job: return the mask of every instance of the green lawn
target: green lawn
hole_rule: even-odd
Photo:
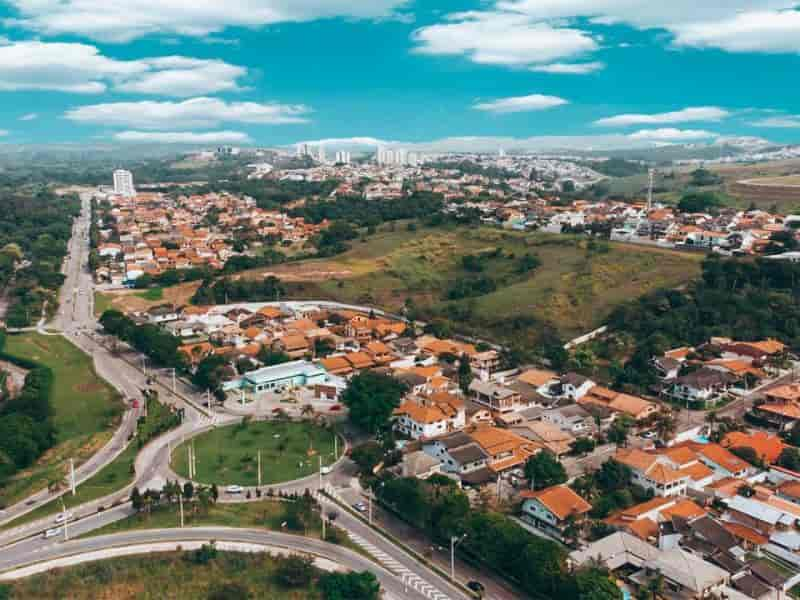
[[[94,307],[95,315],[99,316],[103,314],[108,309],[112,308],[112,303],[113,299],[110,295],[99,292],[95,292],[94,299]]]
[[[69,492],[62,497],[65,507],[70,508],[107,496],[129,484],[133,478],[135,460],[139,450],[141,441],[149,439],[151,433],[173,418],[169,408],[154,400],[150,402],[147,418],[138,425],[138,439],[133,439],[122,453],[93,476],[78,486],[74,496]],[[3,526],[4,530],[60,512],[62,508],[61,500],[54,500]]]
[[[286,503],[275,499],[264,500],[242,503],[217,503],[210,506],[207,513],[194,512],[188,503],[184,505],[184,514],[185,526],[208,526],[213,525],[229,527],[252,528],[263,528],[271,530],[281,530],[281,524],[285,521],[286,511]],[[156,507],[149,515],[144,513],[115,522],[90,533],[85,537],[117,533],[127,531],[179,527],[180,523],[179,507],[173,504]],[[321,537],[321,525],[318,515],[314,514],[314,519],[305,532],[308,536],[317,538]]]
[[[227,598],[267,598],[273,600],[319,600],[321,596],[314,581],[304,586],[288,589],[277,582],[275,575],[281,559],[267,554],[220,552],[205,564],[197,564],[191,552],[171,552],[142,556],[134,556],[83,564],[72,567],[53,570],[2,586],[10,590],[8,598],[67,598],[74,600],[114,599],[119,600],[207,600],[213,592]],[[219,587],[228,584],[238,584],[248,595],[231,595],[234,591],[220,592]],[[314,580],[321,573],[314,569]]]
[[[73,457],[78,465],[99,450],[110,440],[122,414],[123,406],[115,390],[95,374],[91,358],[62,336],[44,336],[37,333],[8,335],[5,347],[7,353],[36,361],[51,368],[54,375],[52,403],[57,434],[57,444],[43,456],[35,465],[16,475],[0,491],[0,504],[11,504],[42,488],[46,487],[49,481],[60,479],[67,474],[68,459]]]
[[[152,287],[154,288],[149,288],[144,291],[134,294],[138,297],[150,301],[157,301],[162,300],[164,296],[164,292],[163,288],[159,287]]]
[[[196,457],[197,473],[195,480],[207,484],[253,486],[257,484],[257,452],[261,450],[262,464],[262,484],[277,483],[297,479],[318,472],[320,454],[325,466],[334,462],[334,433],[308,422],[298,423],[260,421],[214,429],[193,439]],[[188,477],[187,449],[190,441],[173,450],[172,461],[173,469],[182,476]]]

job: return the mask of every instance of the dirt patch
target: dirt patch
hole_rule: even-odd
[[[285,282],[313,282],[326,281],[332,279],[337,279],[350,278],[355,274],[350,270],[327,270],[303,268],[292,268],[291,270],[285,269],[275,269],[267,271],[252,271],[238,275],[235,279],[243,278],[248,279],[265,278],[269,276],[277,277]]]
[[[166,288],[163,289],[163,297],[158,300],[148,300],[138,296],[142,290],[136,290],[114,291],[104,292],[111,300],[111,304],[113,308],[124,312],[137,312],[144,311],[154,306],[165,304],[172,304],[176,306],[182,306],[187,305],[194,294],[201,284],[201,282],[189,282]]]

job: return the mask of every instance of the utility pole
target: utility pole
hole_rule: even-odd
[[[70,471],[71,487],[72,495],[75,496],[76,492],[76,482],[75,478],[74,459],[70,458]]]
[[[373,516],[372,518],[373,513],[372,504],[373,493],[371,489],[369,490],[368,501],[368,521],[371,526],[373,522]]]
[[[457,544],[462,542],[467,536],[466,532],[460,537],[452,536],[450,540],[451,544],[450,561],[450,576],[451,580],[455,581],[455,567],[454,562],[455,552],[455,548]]]
[[[176,369],[172,367],[172,393],[176,395]]]
[[[184,520],[183,499],[183,494],[182,489],[179,493],[180,518],[180,527],[184,529]]]
[[[147,377],[147,367],[146,358],[144,355],[142,358],[142,365],[144,376]]]
[[[187,452],[188,472],[188,476],[191,481],[193,479],[192,474],[192,463],[191,450],[191,446],[187,446]]]
[[[338,460],[338,435],[334,430],[334,461]]]
[[[194,444],[193,440],[191,444],[192,448],[192,469],[193,477],[196,477],[196,453],[194,445]]]
[[[67,510],[64,503],[63,497],[60,499],[62,507],[62,514],[64,517],[64,531],[65,541],[69,541],[68,532],[68,522],[69,518],[68,517]]]
[[[319,481],[318,488],[320,492],[323,488],[323,484],[322,463],[322,458],[321,454],[318,455],[319,463],[319,470],[318,479]]]
[[[261,459],[261,450],[259,450],[257,454],[258,462],[258,486],[259,488],[262,484],[262,480]]]

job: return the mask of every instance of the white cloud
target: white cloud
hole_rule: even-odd
[[[24,121],[32,121],[38,119],[39,114],[35,113],[28,113],[18,118],[20,119],[17,120]]]
[[[514,66],[528,66],[575,58],[598,48],[598,44],[589,33],[576,29],[559,27],[532,19],[524,15],[493,11],[453,13],[446,18],[446,22],[417,29],[411,37],[417,43],[416,52],[433,55],[465,55],[475,63]]]
[[[675,44],[684,46],[721,48],[730,52],[754,52],[787,53],[800,52],[800,11],[794,10],[784,11],[762,11],[737,14],[719,22],[705,23],[693,23],[680,28],[676,32]]]
[[[658,28],[666,30],[673,34],[678,45],[701,47],[714,47],[732,51],[775,52],[794,52],[800,50],[800,15],[793,11],[798,5],[797,0],[675,0],[668,2],[654,2],[650,0],[499,0],[495,9],[524,14],[534,19],[546,20],[586,17],[598,24],[624,23],[642,29]]]
[[[126,42],[151,34],[167,34],[191,36],[205,36],[231,26],[254,27],[283,22],[296,22],[335,17],[376,18],[391,16],[396,9],[406,4],[406,0],[192,0],[66,0],[8,0],[18,12],[18,17],[8,20],[11,25],[21,26],[49,36],[67,34],[73,34],[110,42]]]
[[[120,91],[184,97],[240,89],[236,81],[246,74],[246,69],[217,60],[208,60],[174,56],[128,60],[119,60],[105,56],[95,46],[78,43],[49,43],[37,41],[23,41],[0,45],[0,91],[25,90],[50,90],[75,93],[92,94],[101,93],[110,88]]]
[[[116,87],[118,91],[137,93],[186,97],[205,94],[240,90],[237,80],[245,76],[247,72],[245,68],[227,63],[220,60],[208,60],[189,58],[178,56],[169,56],[143,60],[150,69],[135,78],[120,83]]]
[[[394,144],[396,142],[366,136],[364,137],[332,138],[302,141],[296,143],[295,145],[301,145],[306,144],[310,146],[327,145],[331,146],[352,147],[361,147],[365,146],[372,147]]]
[[[555,74],[564,74],[581,75],[590,74],[601,70],[605,68],[605,64],[597,60],[592,62],[574,63],[553,63],[539,66],[531,67],[531,71]]]
[[[482,111],[498,113],[502,114],[543,110],[563,105],[568,104],[568,101],[559,97],[535,94],[525,96],[504,98],[486,102],[477,103],[473,105],[473,109]]]
[[[684,130],[673,128],[661,128],[650,130],[640,130],[627,136],[633,140],[645,140],[657,142],[683,142],[714,138],[719,136],[716,133],[704,130]]]
[[[197,132],[159,132],[125,131],[113,135],[115,140],[126,142],[153,143],[178,144],[201,144],[224,143],[248,143],[252,141],[246,133],[231,131]]]
[[[273,125],[307,123],[306,115],[311,112],[310,108],[303,105],[288,105],[275,103],[229,102],[214,98],[200,97],[178,102],[166,102],[151,101],[106,103],[83,106],[69,110],[65,115],[67,119],[77,122],[116,127],[127,127],[152,130],[213,128],[223,123],[269,124]]]
[[[595,124],[601,126],[657,125],[662,124],[670,124],[690,122],[710,121],[717,122],[730,116],[729,111],[716,107],[691,107],[677,111],[653,114],[623,114],[597,120]]]
[[[750,123],[752,126],[770,128],[800,128],[800,115],[785,115],[781,116],[768,117]]]

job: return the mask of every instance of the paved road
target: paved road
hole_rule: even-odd
[[[89,252],[88,229],[91,194],[82,194],[83,211],[75,226],[74,234],[70,244],[70,256],[64,268],[66,282],[62,289],[62,305],[53,322],[69,339],[93,357],[98,374],[106,379],[126,397],[137,398],[148,384],[148,376],[156,379],[161,401],[185,409],[186,420],[179,428],[161,436],[149,444],[138,454],[135,465],[137,487],[160,487],[171,472],[169,468],[170,450],[185,437],[195,432],[237,420],[241,417],[205,410],[198,405],[197,391],[165,371],[150,371],[145,376],[139,363],[141,357],[130,349],[120,353],[111,351],[107,339],[97,331],[97,323],[93,313],[93,284],[85,263]],[[336,521],[358,543],[398,576],[392,588],[399,598],[419,597],[431,600],[462,599],[468,596],[353,516],[342,511],[334,504],[322,497],[325,513],[335,509],[341,516]],[[53,526],[52,516],[0,535],[0,546],[4,546],[0,563],[1,568],[25,563],[25,557],[36,560],[48,558],[67,545],[41,536],[43,531]],[[124,502],[131,486],[115,494],[71,510],[75,520],[66,528],[73,535],[86,533],[132,514],[127,502],[98,513],[98,505],[109,506],[117,502]],[[123,448],[116,435],[114,440],[82,469],[80,478],[85,479],[111,461]],[[46,494],[11,509],[2,517],[7,520],[12,514],[16,516],[34,508],[51,496]],[[345,460],[333,473],[325,478],[325,482],[338,483],[351,477]],[[124,427],[132,426],[136,415],[130,410],[127,424],[116,433],[123,440],[129,436]],[[295,484],[297,490],[317,488],[318,482],[305,481]],[[307,545],[310,540],[293,538],[294,544]],[[182,533],[169,530],[162,540]],[[258,531],[255,535],[281,535]],[[85,548],[92,548],[91,541],[85,540]],[[222,500],[233,500],[223,495]]]
[[[359,571],[369,570],[376,575],[389,598],[398,599],[431,600],[431,597],[405,584],[401,577],[385,569],[376,566],[374,562],[346,548],[307,538],[269,531],[250,529],[236,529],[220,527],[201,527],[195,528],[148,530],[100,536],[60,543],[53,543],[34,549],[25,549],[16,545],[14,555],[0,557],[0,571],[21,567],[31,563],[57,559],[62,557],[130,545],[152,544],[162,542],[200,541],[207,542],[211,540],[255,544],[284,548],[292,551],[310,553],[327,558],[348,569]]]

